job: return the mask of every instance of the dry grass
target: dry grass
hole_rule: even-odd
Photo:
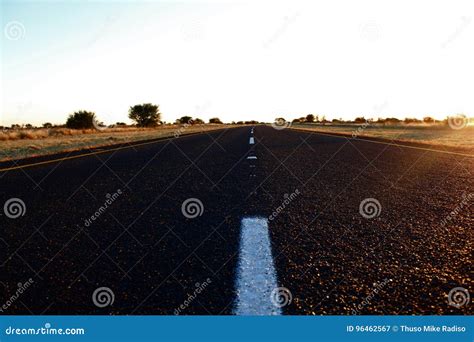
[[[467,150],[474,150],[474,126],[470,126],[457,130],[451,128],[445,125],[415,125],[405,124],[386,126],[372,123],[368,126],[352,124],[328,125],[302,124],[293,124],[291,127],[330,133],[339,133],[362,138],[369,137],[381,138],[390,140],[437,145],[460,148]]]
[[[63,128],[43,129],[33,129],[11,130],[0,132],[0,161],[24,158],[78,150],[112,145],[116,144],[174,136],[175,134],[182,135],[197,132],[208,131],[223,128],[229,126],[223,125],[199,125],[184,127],[176,125],[169,125],[156,128],[139,128],[133,127],[113,128],[109,128],[102,131],[92,130],[76,130]]]

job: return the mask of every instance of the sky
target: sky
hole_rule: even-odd
[[[103,123],[128,122],[127,114],[130,106],[141,103],[159,104],[163,120],[170,122],[184,115],[202,118],[218,117],[227,122],[243,120],[273,121],[274,117],[295,118],[311,113],[333,118],[351,119],[362,115],[367,118],[390,117],[423,117],[428,115],[441,119],[459,112],[474,117],[474,4],[473,0],[431,1],[412,0],[390,1],[257,1],[86,1],[1,1],[1,106],[0,125],[23,124],[64,123],[68,114],[78,110],[92,110]]]

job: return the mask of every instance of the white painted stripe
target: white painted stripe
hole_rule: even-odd
[[[240,252],[236,283],[237,295],[236,302],[234,308],[234,314],[239,315],[281,315],[281,308],[273,304],[271,298],[272,291],[277,288],[277,278],[272,256],[268,228],[268,222],[266,218],[255,218],[243,218],[241,224],[240,247]]]
[[[247,159],[257,159],[257,157],[255,156],[248,156]]]
[[[250,137],[249,142],[249,144],[254,144],[254,137]]]

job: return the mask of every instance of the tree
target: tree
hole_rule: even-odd
[[[195,124],[202,124],[206,123],[201,119],[199,118],[195,118],[193,122]]]
[[[137,126],[142,127],[149,127],[158,125],[161,115],[159,111],[159,105],[155,105],[150,103],[143,104],[137,105],[130,107],[128,117],[132,120],[136,122]]]
[[[426,116],[428,117],[424,117],[423,120],[424,123],[435,123],[435,121],[432,117]]]
[[[51,123],[47,122],[45,123],[43,123],[42,127],[48,129],[52,128],[53,127]]]
[[[87,111],[81,110],[82,111],[75,112],[72,114],[70,114],[66,122],[66,126],[67,128],[78,129],[85,129],[94,128],[95,113]]]
[[[308,114],[305,119],[306,122],[314,122],[315,118],[316,117],[312,114]]]
[[[210,124],[222,124],[222,122],[219,118],[215,117],[217,118],[211,118],[209,121]]]
[[[356,123],[364,123],[368,121],[364,118],[366,117],[355,117],[357,118],[353,121]]]
[[[178,123],[183,124],[192,124],[194,123],[192,117],[190,116],[184,116],[178,119]]]

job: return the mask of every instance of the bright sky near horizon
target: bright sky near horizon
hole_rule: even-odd
[[[1,10],[2,37],[1,44],[1,88],[2,100],[0,125],[21,124],[64,123],[68,114],[81,109],[94,111],[107,125],[119,121],[128,122],[127,113],[131,105],[147,102],[159,104],[163,120],[170,122],[185,114],[206,119],[216,116],[227,122],[242,120],[272,121],[277,115],[292,119],[310,113],[347,119],[362,115],[368,118],[387,117],[421,117],[429,115],[439,118],[458,113],[474,116],[474,4],[473,0],[433,1],[349,1],[221,1],[146,1],[102,1],[98,2],[70,1],[2,1]]]

